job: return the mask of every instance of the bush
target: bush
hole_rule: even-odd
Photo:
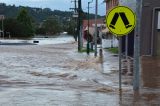
[[[20,38],[29,38],[33,36],[34,35],[32,31],[33,29],[28,27],[28,26],[25,25],[21,23],[15,19],[5,19],[4,22],[4,26],[5,32],[10,32],[11,36],[11,37]]]

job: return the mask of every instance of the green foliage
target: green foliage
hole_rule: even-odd
[[[76,31],[75,33],[76,25],[76,24],[75,20],[70,20],[68,23],[66,32],[67,30],[68,34],[73,35],[75,35]]]
[[[32,26],[31,18],[28,14],[28,10],[27,12],[26,8],[22,8],[19,13],[17,17],[17,19],[20,23],[24,23],[23,24],[28,26]]]
[[[108,48],[106,49],[112,53],[117,54],[118,54],[118,48],[116,47],[112,48]]]
[[[60,18],[60,20],[65,21],[67,21],[66,17],[67,18],[73,17],[72,16],[72,12],[66,11],[54,10],[53,12],[51,9],[47,8],[41,9],[43,8],[37,8],[25,7],[27,9],[29,14],[33,19],[34,20],[39,23],[40,22],[41,22],[51,16],[59,16]],[[17,15],[19,10],[21,10],[21,8],[25,8],[22,6],[17,7],[14,5],[10,5],[2,4],[4,5],[0,5],[0,13],[5,15],[8,18],[14,18],[12,17],[16,18]],[[85,12],[82,13],[84,19],[87,19],[87,13]],[[93,19],[95,15],[94,14],[90,14],[90,18],[92,18]],[[98,17],[102,17],[100,16],[98,15]]]
[[[79,52],[79,53],[83,53],[87,52],[87,48],[82,48]],[[93,52],[95,51],[90,49],[90,50],[88,51]]]
[[[52,17],[48,18],[48,19],[43,21],[42,26],[39,28],[37,28],[36,33],[37,34],[44,34],[53,35],[59,33],[60,33],[62,28],[61,29],[61,25],[58,19],[59,18],[53,17]]]
[[[24,7],[22,6],[17,7],[14,5],[8,5],[1,3],[0,6],[0,13],[5,15],[6,18],[14,18],[14,22],[16,17],[18,21],[15,22],[17,26],[16,26],[19,30],[19,32],[18,33],[24,30],[21,36],[24,37],[22,36],[30,37],[34,35],[34,32],[36,32],[36,34],[47,34],[45,33],[51,34],[55,34],[60,32],[63,31],[67,32],[72,35],[75,35],[76,21],[72,19],[71,18],[73,13],[68,11],[64,11],[56,10],[53,11],[49,8],[43,8],[45,9],[39,8]],[[83,19],[87,18],[87,13],[84,12],[82,13]],[[94,14],[90,14],[90,18],[94,18]],[[55,18],[53,20],[49,20],[51,19],[49,17]],[[17,32],[12,30],[16,35],[17,33]],[[21,28],[25,28],[27,30],[25,30]],[[43,21],[46,20],[46,22]],[[10,26],[9,24],[8,28]],[[99,15],[98,17],[100,17]],[[9,32],[11,32],[10,30]],[[17,36],[19,36],[18,34]],[[50,26],[52,27],[49,27]]]
[[[45,35],[46,33],[46,32],[45,28],[39,28],[37,27],[35,32],[36,34]]]
[[[4,28],[5,32],[10,32],[11,36],[17,38],[29,38],[33,36],[34,34],[34,29],[32,23],[31,19],[32,20],[28,14],[27,10],[24,8],[22,8],[19,13],[17,17],[18,18],[6,18],[4,21]]]
[[[26,36],[31,37],[34,35],[34,29],[32,24],[32,20],[28,13],[27,9],[26,8],[22,8],[19,13],[17,17],[17,21],[21,24],[22,24],[24,29],[21,30],[24,30],[23,36],[28,37]]]
[[[23,34],[26,33],[27,33],[26,26],[19,22],[15,19],[5,19],[4,22],[4,26],[5,32],[10,32],[10,33],[12,37],[21,38],[26,38],[27,36],[27,38],[30,36]]]

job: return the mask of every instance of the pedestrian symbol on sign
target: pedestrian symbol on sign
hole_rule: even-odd
[[[108,28],[110,31],[111,32],[116,35],[119,36],[127,35],[129,33],[134,29],[135,25],[136,17],[133,11],[127,7],[123,6],[120,6],[113,8],[108,14],[106,18],[106,20]]]
[[[115,13],[115,14],[109,26],[110,27],[114,29],[116,28],[114,27],[119,17],[120,16],[126,28],[128,28],[132,26],[133,25],[129,25],[129,22],[124,12],[120,12],[122,13]]]

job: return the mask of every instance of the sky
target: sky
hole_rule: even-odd
[[[41,8],[51,8],[52,10],[57,9],[57,10],[70,11],[69,7],[70,8],[73,8],[74,7],[74,3],[72,2],[71,4],[71,1],[74,1],[72,0],[0,0],[1,3],[12,4],[10,5],[15,4],[17,6],[21,5],[22,6],[38,7]],[[105,13],[106,9],[105,11],[105,3],[102,2],[105,0],[98,0],[99,4],[98,2],[99,9],[98,10],[98,14],[103,15],[105,15],[106,11]],[[82,7],[84,11],[88,11],[87,8],[88,2],[93,0],[82,0]],[[95,0],[92,1],[94,2],[90,4],[90,8],[91,6],[90,11],[92,13],[94,13],[95,9]]]

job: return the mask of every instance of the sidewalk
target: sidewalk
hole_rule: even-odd
[[[160,106],[160,58],[150,57],[142,57],[141,60],[141,70],[140,77],[141,81],[140,84],[140,88],[138,92],[134,92],[133,90],[133,94],[131,93],[123,93],[122,95],[121,106],[125,106],[129,105],[134,106]]]
[[[142,57],[142,83],[143,85],[141,86],[154,89],[159,89],[160,91],[160,58],[152,57]]]

